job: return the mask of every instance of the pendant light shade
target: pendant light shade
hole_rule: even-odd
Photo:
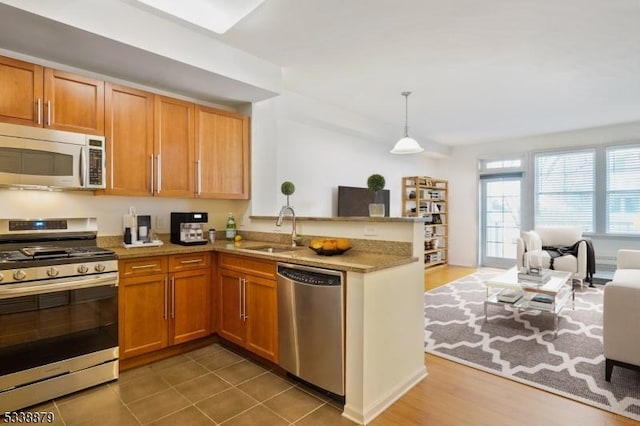
[[[412,154],[417,153],[425,151],[418,143],[415,139],[409,137],[408,132],[408,97],[412,92],[403,92],[402,94],[405,98],[405,120],[404,133],[402,138],[398,141],[390,152],[393,154]]]

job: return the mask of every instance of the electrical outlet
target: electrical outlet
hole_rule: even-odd
[[[367,236],[375,236],[377,235],[377,231],[375,227],[373,226],[365,226],[364,229],[364,235]]]
[[[168,230],[168,226],[167,221],[165,217],[161,215],[157,215],[159,216],[156,216],[156,230],[163,231],[164,231]]]

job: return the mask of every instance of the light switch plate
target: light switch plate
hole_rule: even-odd
[[[377,235],[377,231],[375,227],[373,226],[365,226],[364,229],[364,235],[367,236],[373,236]]]

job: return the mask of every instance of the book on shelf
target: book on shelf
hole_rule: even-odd
[[[546,303],[551,304],[554,302],[554,297],[549,295],[545,294],[536,293],[531,299],[531,301],[542,303]]]
[[[503,289],[497,296],[497,300],[501,302],[510,303],[514,303],[520,299],[523,295],[523,292],[519,290],[505,289]]]
[[[551,312],[552,310],[553,312],[553,304],[538,302],[537,302],[530,300],[528,303],[528,307],[534,309],[542,310]]]
[[[554,306],[554,297],[549,295],[536,293],[529,301],[528,304],[529,308],[538,309],[548,311],[552,311]]]

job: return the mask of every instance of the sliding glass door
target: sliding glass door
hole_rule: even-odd
[[[481,208],[480,217],[481,221],[480,232],[481,248],[480,252],[482,266],[505,268],[513,267],[516,262],[516,241],[520,234],[522,206],[522,173],[511,173],[507,174],[480,175],[480,200]]]

